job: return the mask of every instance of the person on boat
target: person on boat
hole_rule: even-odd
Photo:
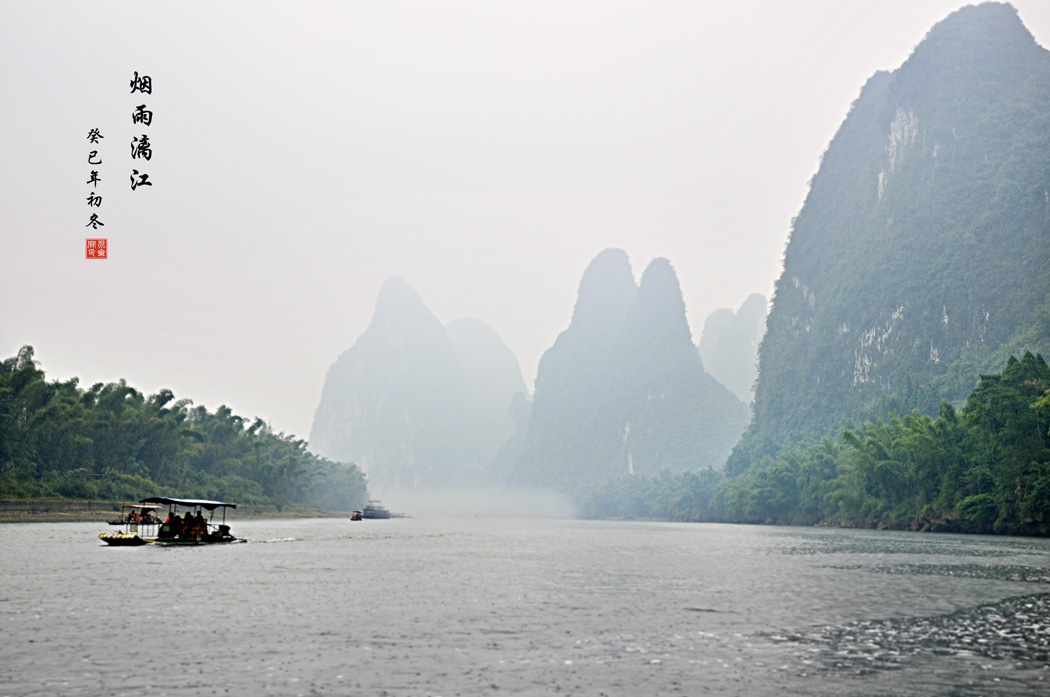
[[[187,510],[181,518],[176,516],[178,531],[177,535],[184,538],[189,536],[192,523],[191,513]]]
[[[200,534],[197,517],[189,511],[186,512],[184,524],[184,537],[194,537]]]
[[[184,528],[184,521],[176,514],[171,516],[170,529],[171,537],[175,538],[181,536]]]
[[[188,511],[185,516],[183,535],[188,538],[194,537],[200,534],[199,521],[198,517]]]
[[[174,522],[176,518],[170,510],[168,515],[162,524],[158,532],[158,537],[162,539],[169,539],[175,537],[174,526],[175,528]]]

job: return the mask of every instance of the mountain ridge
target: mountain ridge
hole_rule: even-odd
[[[992,3],[960,9],[935,26],[898,70],[876,73],[864,86],[826,152],[792,230],[760,350],[753,419],[730,459],[729,469],[736,473],[794,443],[811,441],[855,421],[882,415],[886,410],[935,412],[940,399],[961,402],[980,376],[1028,343],[1046,352],[1050,339],[1037,320],[1050,304],[1050,288],[1045,271],[1050,262],[1050,55],[1037,45],[1011,6]]]
[[[313,449],[336,461],[355,462],[366,474],[374,491],[381,494],[406,490],[436,488],[474,481],[484,471],[496,450],[514,431],[509,409],[514,392],[525,389],[517,360],[491,327],[475,319],[462,319],[444,326],[425,305],[420,295],[400,278],[387,279],[378,295],[373,316],[367,330],[330,366],[311,430],[310,442]],[[497,392],[506,391],[502,406]]]
[[[517,448],[509,479],[514,483],[555,488],[571,492],[621,474],[720,465],[746,420],[746,408],[732,393],[705,372],[686,320],[685,306],[677,275],[669,261],[660,257],[649,263],[636,287],[626,252],[608,248],[597,255],[583,274],[571,323],[542,357],[537,377],[535,397],[523,443]]]

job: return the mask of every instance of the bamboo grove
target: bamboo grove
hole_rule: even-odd
[[[359,507],[367,500],[366,479],[356,466],[327,461],[308,452],[305,440],[274,432],[262,419],[248,420],[221,406],[213,412],[186,399],[177,400],[169,389],[147,396],[122,381],[81,388],[76,378],[63,382],[46,380],[44,372],[37,368],[32,347],[26,345],[13,357],[0,362],[0,498],[35,498],[56,497],[91,500],[135,499],[156,494],[237,501],[245,504],[298,505],[343,510]]]
[[[960,411],[945,401],[937,417],[915,413],[868,422],[862,429],[844,431],[838,439],[827,438],[817,444],[764,461],[735,477],[714,470],[649,477],[622,477],[593,490],[585,497],[584,512],[591,517],[639,517],[681,520],[813,525],[818,524],[900,529],[1050,535],[1050,368],[1041,356],[1026,352],[1020,360],[1011,357],[1002,373],[982,376]]]

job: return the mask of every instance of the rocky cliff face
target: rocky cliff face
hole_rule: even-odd
[[[1050,87],[1050,53],[1037,45],[1010,5],[993,3],[963,8],[935,26],[900,69],[870,78],[825,154],[791,234],[762,345],[753,421],[729,463],[733,472],[795,443],[824,435],[847,423],[916,408],[933,413],[940,399],[962,400],[981,374],[1001,365],[1010,352],[1050,349]]]
[[[746,421],[746,407],[705,372],[690,334],[677,276],[667,259],[654,260],[636,287],[626,254],[620,250],[605,250],[592,262],[582,278],[572,322],[542,358],[536,380],[536,393],[523,449],[513,466],[511,478],[516,482],[572,490],[621,474],[692,469],[706,465],[720,466]]]
[[[448,331],[426,307],[418,294],[401,279],[389,279],[380,292],[372,322],[355,344],[338,358],[328,373],[309,439],[312,450],[331,459],[356,462],[368,476],[371,489],[378,492],[453,486],[466,482],[473,483],[512,428],[509,409],[513,392],[524,388],[518,363],[491,329],[476,320],[455,321]]]

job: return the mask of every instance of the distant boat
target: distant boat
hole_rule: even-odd
[[[362,515],[364,519],[387,519],[391,518],[391,513],[387,508],[383,507],[378,500],[370,500],[367,506],[363,507]]]
[[[359,521],[363,519],[362,512],[356,510],[352,512],[350,520],[353,521]]]

